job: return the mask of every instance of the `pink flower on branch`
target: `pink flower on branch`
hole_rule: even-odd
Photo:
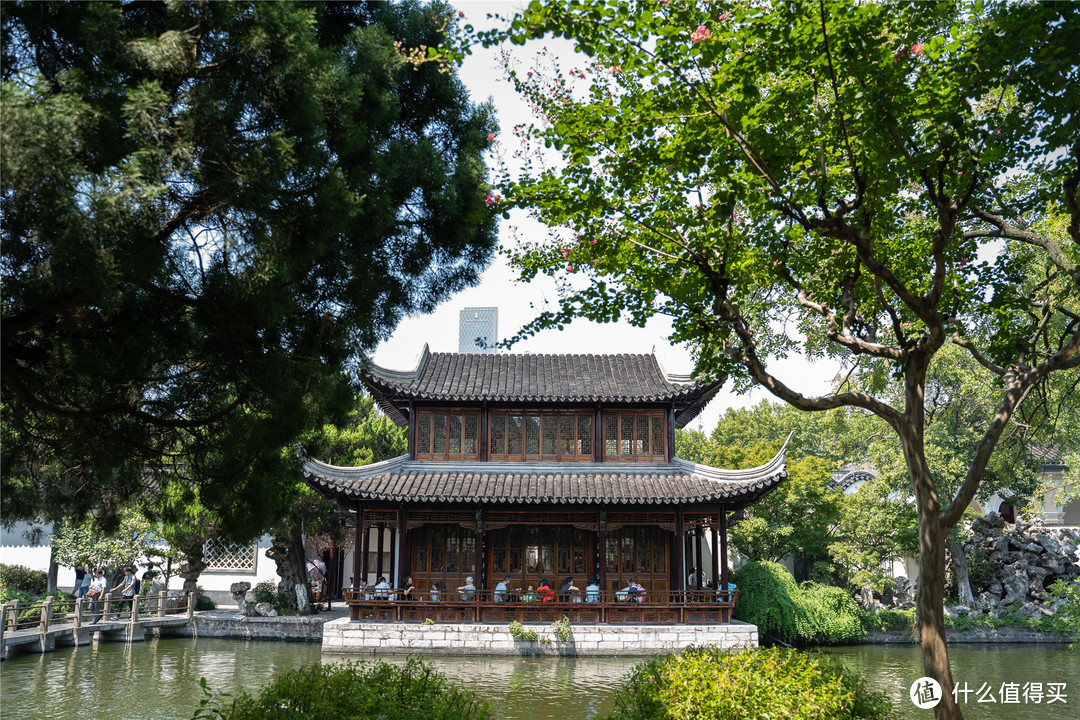
[[[708,27],[702,24],[697,27],[691,35],[692,42],[697,43],[710,37],[711,37],[711,32]]]
[[[572,265],[567,265],[565,269],[566,272],[569,273],[573,272],[573,268],[574,269]]]
[[[490,206],[494,204],[499,202],[500,198],[498,195],[488,193],[484,199],[485,205]]]
[[[918,55],[922,54],[924,46],[923,43],[915,43],[910,48],[910,52],[914,55]]]

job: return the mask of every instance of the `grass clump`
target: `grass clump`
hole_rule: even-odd
[[[895,717],[893,709],[883,694],[869,690],[861,676],[820,655],[776,648],[755,648],[732,653],[710,646],[687,649],[673,656],[659,657],[638,665],[616,693],[615,712],[605,720],[702,720],[716,718],[727,720],[757,720],[761,718],[853,720],[882,720]]]
[[[451,683],[415,658],[402,666],[380,663],[373,665],[355,664],[306,666],[278,677],[255,697],[243,692],[239,696],[215,695],[201,679],[205,697],[192,719],[229,720],[341,720],[345,718],[377,718],[381,720],[490,720],[494,717],[488,705],[474,695]]]

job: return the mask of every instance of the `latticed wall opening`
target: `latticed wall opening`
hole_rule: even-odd
[[[478,440],[479,434],[480,415],[478,410],[451,409],[441,410],[421,410],[417,413],[415,458],[423,460],[479,460]]]
[[[593,431],[593,411],[539,410],[492,410],[489,414],[490,425],[488,451],[490,460],[513,461],[533,461],[546,460],[569,461],[591,461],[593,457],[592,435]]]
[[[661,411],[605,411],[603,419],[604,435],[604,459],[612,459],[636,461],[640,460],[660,462],[666,462],[666,444],[667,438],[665,413]]]
[[[256,543],[241,544],[218,538],[209,538],[204,545],[204,561],[208,564],[207,571],[254,573],[256,569],[258,547]]]

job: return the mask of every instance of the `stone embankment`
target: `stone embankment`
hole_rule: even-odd
[[[515,637],[508,626],[481,624],[402,624],[350,622],[344,619],[327,623],[323,628],[323,652],[359,654],[492,655],[599,656],[644,656],[676,652],[689,646],[709,644],[724,648],[743,646],[755,647],[759,644],[756,626],[736,621],[723,625],[679,626],[572,626],[568,640],[561,641],[544,625],[527,626],[540,636],[532,641]]]

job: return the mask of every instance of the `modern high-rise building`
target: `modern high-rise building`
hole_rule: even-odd
[[[498,342],[497,331],[498,307],[473,307],[460,310],[459,335],[459,353],[494,353]]]

